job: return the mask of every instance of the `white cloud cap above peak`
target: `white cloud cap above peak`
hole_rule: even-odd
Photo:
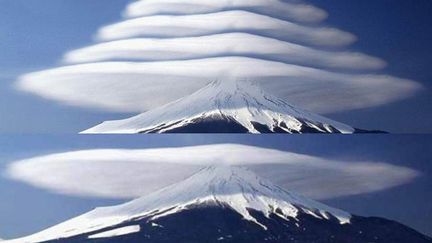
[[[8,176],[14,179],[59,193],[71,195],[116,198],[133,198],[142,196],[184,179],[203,167],[211,165],[238,165],[248,167],[258,174],[269,179],[288,190],[296,192],[315,199],[324,199],[371,192],[382,190],[410,182],[420,174],[416,170],[384,163],[368,162],[341,162],[276,150],[242,145],[224,144],[186,147],[128,150],[124,149],[109,149],[87,150],[47,155],[14,162],[8,168]]]
[[[231,82],[235,80],[248,80],[256,82],[269,92],[293,104],[305,109],[320,113],[340,111],[377,106],[409,97],[422,88],[414,81],[388,76],[379,75],[349,74],[338,73],[296,65],[247,57],[215,57],[211,58],[175,61],[137,62],[105,62],[84,64],[64,67],[23,75],[18,82],[18,88],[24,91],[30,92],[46,98],[57,100],[76,106],[89,107],[122,112],[142,112],[168,103],[189,95],[205,86],[212,81]]]

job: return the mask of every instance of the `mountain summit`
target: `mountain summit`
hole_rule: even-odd
[[[362,131],[349,126],[295,107],[282,100],[264,91],[256,84],[246,81],[227,81],[215,81],[191,95],[163,106],[128,119],[113,121],[106,121],[81,133],[204,133],[209,132],[216,133],[220,132],[231,133],[353,133]]]
[[[205,168],[181,182],[170,186],[149,195],[118,206],[99,208],[36,234],[11,242],[139,242],[143,241],[154,242],[218,242],[222,241],[237,242],[432,242],[430,239],[400,224],[383,219],[358,217],[284,190],[265,179],[259,177],[247,169],[226,166],[216,167],[211,166]]]

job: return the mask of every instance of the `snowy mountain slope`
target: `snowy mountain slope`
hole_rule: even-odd
[[[346,125],[294,107],[280,99],[266,93],[256,85],[246,81],[219,82],[215,81],[204,88],[187,97],[128,119],[115,121],[108,121],[82,132],[83,133],[155,133],[180,132],[180,128],[196,125],[205,124],[204,127],[188,129],[188,132],[238,132],[261,133],[269,132],[296,133],[307,133],[311,132],[326,133],[354,133],[355,129]],[[219,126],[222,130],[217,130]]]
[[[283,218],[271,213],[268,218],[260,212],[253,210],[248,211],[267,226],[267,230],[252,222],[243,219],[236,211],[221,205],[209,205],[201,204],[191,206],[184,210],[158,219],[141,218],[90,233],[83,234],[63,239],[53,240],[45,243],[81,243],[85,242],[104,243],[126,243],[137,242],[170,243],[174,242],[185,243],[211,243],[222,242],[245,243],[261,243],[265,242],[282,243],[290,242],[305,243],[363,243],[367,242],[380,243],[405,243],[409,242],[418,243],[428,243],[432,242],[431,238],[421,234],[410,228],[396,222],[380,218],[352,216],[350,224],[339,224],[336,219],[322,220],[308,214],[300,212],[296,219]],[[103,235],[103,238],[93,238],[95,235]],[[136,232],[131,230],[139,227],[140,231]]]
[[[399,223],[379,218],[364,218],[330,207],[284,190],[268,181],[258,177],[248,170],[237,167],[222,166],[218,167],[207,167],[181,182],[146,196],[118,206],[99,208],[36,234],[23,238],[10,241],[22,243],[33,242],[67,243],[98,242],[114,243],[125,242],[219,242],[223,241],[256,243],[260,242],[339,243],[357,243],[372,242],[379,243],[432,242],[431,239]]]
[[[239,214],[246,220],[258,225],[265,230],[268,227],[251,215],[250,210],[258,211],[269,217],[271,213],[286,219],[295,219],[300,212],[305,213],[321,220],[330,220],[335,218],[341,224],[346,224],[350,222],[351,215],[343,211],[329,207],[320,203],[286,191],[266,180],[260,178],[248,170],[236,167],[223,166],[219,167],[207,167],[183,181],[146,196],[118,206],[99,208],[36,234],[10,242],[37,242],[69,237],[92,232],[129,221],[148,217],[154,220],[178,213],[193,205],[221,205],[230,208]]]
[[[133,225],[131,226],[127,226],[111,230],[95,234],[88,236],[89,240],[90,239],[107,238],[120,236],[138,232],[141,230],[139,225]]]

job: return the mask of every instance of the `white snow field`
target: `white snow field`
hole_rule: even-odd
[[[111,230],[95,234],[88,236],[89,240],[90,239],[107,238],[124,235],[139,232],[140,230],[140,226],[138,225],[134,225],[130,226],[127,226]]]

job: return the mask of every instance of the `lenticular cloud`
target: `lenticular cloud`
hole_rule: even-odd
[[[326,27],[312,27],[299,24],[281,19],[246,11],[238,10],[232,10],[219,12],[203,14],[181,15],[162,15],[148,16],[130,19],[101,28],[98,32],[97,38],[102,41],[131,38],[140,36],[164,38],[201,36],[235,32],[246,33],[253,33],[260,36],[265,36],[283,40],[304,43],[315,46],[328,46],[333,47],[342,46],[350,44],[356,40],[355,36],[351,34],[337,29]]]
[[[347,52],[332,52],[319,50],[287,42],[260,36],[242,33],[227,33],[215,35],[196,37],[174,38],[164,39],[142,38],[122,40],[99,44],[89,47],[70,52],[65,56],[65,61],[71,63],[108,61],[115,59],[120,60],[157,61],[183,59],[196,59],[212,57],[231,56],[244,56],[255,57],[266,60],[273,60],[285,63],[294,63],[331,68],[362,69],[380,69],[386,65],[382,60],[359,53]]]
[[[357,39],[354,35],[337,29],[324,26],[322,22],[326,17],[326,12],[313,6],[297,1],[263,0],[199,0],[142,0],[131,3],[124,12],[124,20],[101,28],[96,35],[99,43],[66,53],[63,59],[64,67],[23,75],[17,84],[20,89],[51,99],[78,106],[125,112],[141,112],[158,107],[193,93],[214,80],[228,82],[246,80],[260,84],[263,89],[276,95],[291,103],[316,112],[327,113],[382,105],[408,97],[420,89],[420,85],[413,81],[375,73],[386,66],[386,62],[378,58],[345,49]]]
[[[288,190],[296,192],[315,199],[325,199],[343,196],[372,192],[386,189],[407,183],[417,177],[419,173],[408,168],[382,163],[364,161],[347,163],[276,150],[249,146],[228,144],[185,147],[129,150],[110,149],[96,150],[87,150],[55,154],[32,158],[12,163],[8,169],[8,175],[12,178],[25,182],[29,184],[56,192],[71,195],[116,198],[130,198],[139,197],[180,181],[194,173],[203,167],[213,165],[231,165],[248,167],[259,175],[267,178]]]
[[[270,0],[199,0],[201,1],[193,0],[139,0],[129,5],[126,10],[125,15],[128,17],[133,17],[157,15],[162,15],[167,14],[172,15],[206,13],[217,12],[225,10],[240,9],[246,10],[272,16],[284,18],[284,17],[298,21],[305,22],[317,22],[327,17],[327,13],[324,11],[313,6],[292,1]]]
[[[380,75],[362,75],[346,74],[279,62],[246,57],[219,57],[202,59],[146,62],[109,62],[91,63],[68,66],[26,75],[21,78],[21,87],[40,94],[45,97],[64,101],[70,104],[89,106],[120,111],[143,111],[179,99],[206,85],[209,80],[221,79],[227,82],[240,79],[256,81],[263,87],[282,97],[288,97],[294,104],[301,104],[305,107],[323,111],[333,111],[338,108],[360,108],[378,104],[383,104],[391,100],[397,100],[413,91],[416,85],[406,80]]]

